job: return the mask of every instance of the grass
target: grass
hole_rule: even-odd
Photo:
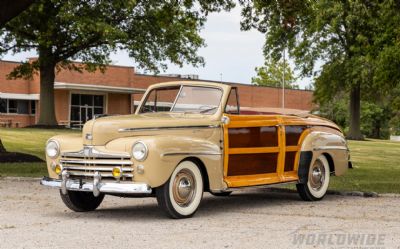
[[[354,169],[349,169],[345,176],[338,177],[333,177],[330,185],[330,189],[340,190],[371,191],[381,193],[400,193],[400,143],[383,140],[374,140],[361,141],[349,141],[349,146],[351,155],[351,159]]]
[[[54,130],[19,128],[21,129],[11,128],[0,128],[0,137],[7,151],[14,152],[19,152],[34,155],[44,160],[45,160],[45,156],[44,149],[46,141],[52,136],[60,134],[69,134],[76,133],[79,131],[55,129]],[[38,177],[47,175],[47,168],[45,163],[0,163],[0,176],[15,176]]]
[[[349,141],[349,145],[354,169],[350,169],[344,176],[332,178],[330,188],[335,190],[362,191],[371,191],[381,193],[400,193],[400,143],[381,140],[368,140],[366,141]],[[32,129],[18,129],[0,128],[0,136],[5,146],[8,151],[15,151],[35,155],[43,159],[45,158],[44,149],[47,139],[58,134],[70,134],[80,132],[71,130],[54,130]],[[39,177],[47,174],[47,169],[45,163],[2,163],[0,166],[0,176],[24,176]]]

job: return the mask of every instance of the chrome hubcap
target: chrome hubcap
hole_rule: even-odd
[[[314,163],[314,164],[310,171],[309,181],[311,186],[314,190],[318,190],[324,185],[325,179],[325,168],[322,162],[318,160]]]
[[[192,201],[194,197],[196,188],[195,180],[194,176],[192,172],[186,169],[181,169],[183,170],[179,171],[175,178],[173,182],[173,197],[176,202],[179,206],[185,207],[189,205]]]

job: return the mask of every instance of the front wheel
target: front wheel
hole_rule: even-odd
[[[309,170],[307,183],[303,184],[297,184],[296,186],[299,194],[302,199],[306,201],[317,201],[322,199],[325,195],[327,191],[329,185],[330,177],[330,170],[328,161],[324,155],[320,155],[310,167]]]
[[[62,200],[67,207],[72,210],[76,212],[83,212],[92,211],[94,210],[100,205],[104,198],[104,194],[101,194],[97,197],[94,196],[93,193],[89,192],[69,191],[68,190],[66,194],[63,194],[60,189],[60,195]]]
[[[203,195],[203,180],[201,172],[197,165],[190,161],[182,161],[173,172],[169,180],[163,185],[156,189],[156,193],[158,204],[167,214],[169,216],[176,219],[181,218],[187,218],[192,216],[197,211]]]

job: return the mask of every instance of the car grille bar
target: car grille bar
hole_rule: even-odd
[[[129,154],[111,154],[103,152],[98,151],[91,147],[88,154],[85,150],[86,149],[77,152],[71,152],[63,153],[60,160],[60,164],[62,165],[63,169],[67,171],[71,178],[80,179],[88,179],[92,180],[96,172],[100,172],[102,180],[116,180],[113,176],[112,174],[113,168],[120,167],[122,173],[121,178],[117,180],[129,180],[132,181],[133,179],[133,163],[130,158]]]
[[[101,165],[120,165],[118,166],[127,165],[133,165],[132,161],[122,160],[87,160],[77,159],[73,159],[67,158],[69,159],[61,159],[61,161],[59,162],[66,164],[76,164],[80,165],[85,164],[94,165],[92,164]]]

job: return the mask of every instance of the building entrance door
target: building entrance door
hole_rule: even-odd
[[[89,120],[93,118],[93,107],[90,107],[86,105],[85,106],[81,106],[80,109],[80,120],[81,124],[83,124],[87,122]]]
[[[81,128],[86,122],[94,117],[94,115],[104,114],[104,109],[105,111],[104,104],[105,102],[104,95],[100,95],[78,94],[71,94],[70,118],[70,126],[72,127]]]

